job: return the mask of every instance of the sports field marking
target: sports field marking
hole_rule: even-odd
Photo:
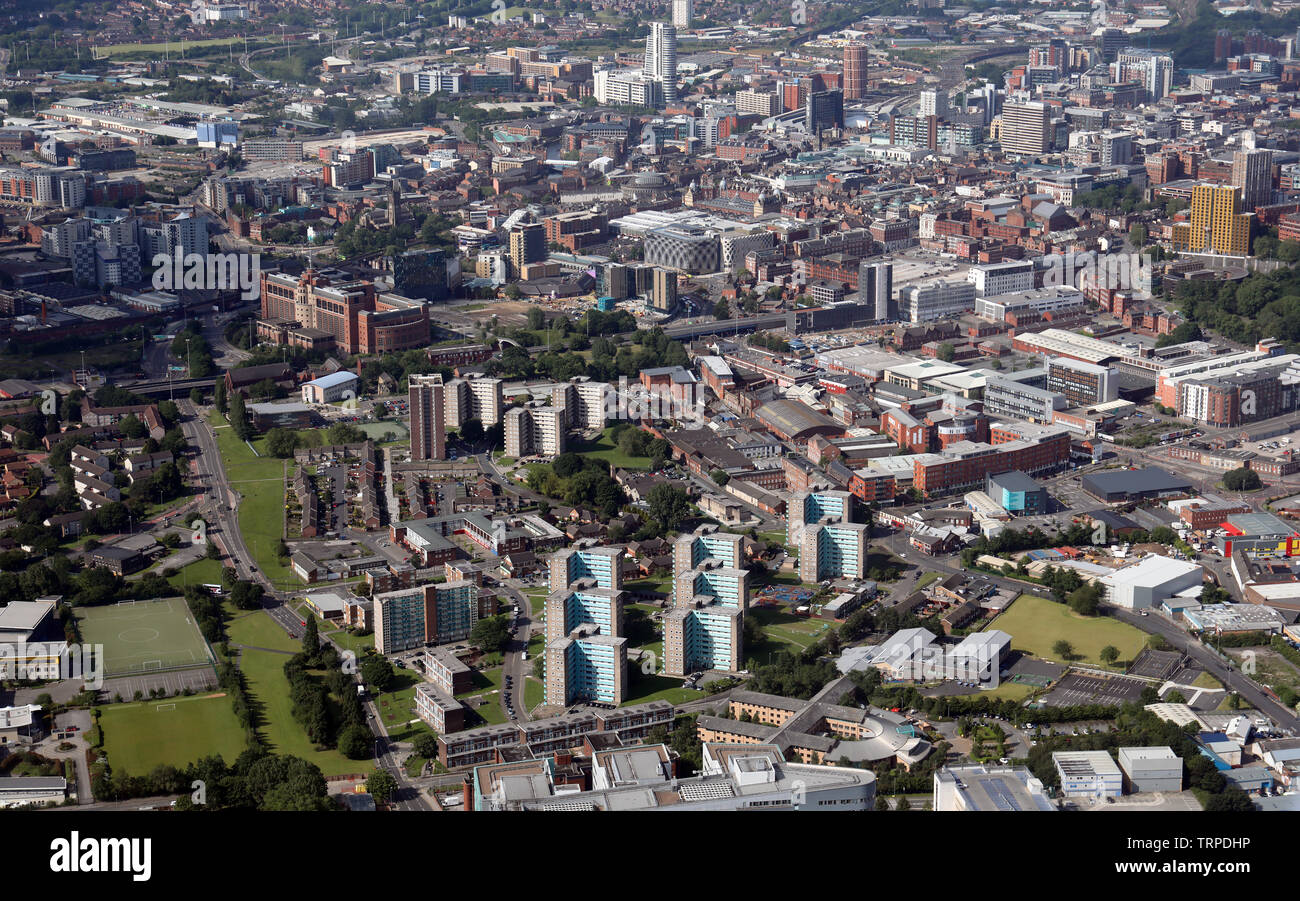
[[[156,710],[159,711],[176,710],[176,703],[168,703],[166,704],[160,704],[156,706]]]
[[[159,637],[160,633],[156,630],[145,627],[138,627],[125,630],[118,635],[118,640],[126,642],[149,642]]]

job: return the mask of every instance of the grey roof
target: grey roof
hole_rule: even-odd
[[[1040,486],[1036,481],[1026,474],[1020,471],[1013,470],[988,475],[989,480],[1005,490],[1029,492],[1040,490]]]
[[[1120,469],[1093,473],[1083,477],[1082,484],[1085,489],[1098,496],[1104,496],[1116,493],[1139,494],[1170,491],[1189,490],[1193,487],[1191,482],[1180,476],[1175,476],[1156,466],[1136,470]]]

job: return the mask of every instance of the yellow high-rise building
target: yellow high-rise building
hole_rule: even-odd
[[[1252,214],[1243,212],[1239,188],[1235,186],[1202,184],[1193,187],[1189,223],[1174,223],[1172,230],[1173,249],[1177,251],[1204,252],[1237,256],[1249,255]]]

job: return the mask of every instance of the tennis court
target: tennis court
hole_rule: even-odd
[[[105,674],[111,676],[139,674],[212,664],[207,646],[183,600],[176,598],[153,601],[126,602],[113,605],[77,609],[83,644],[102,645]]]

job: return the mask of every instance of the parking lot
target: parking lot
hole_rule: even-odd
[[[1072,673],[1065,676],[1043,700],[1046,705],[1060,707],[1078,705],[1099,704],[1113,706],[1140,701],[1142,691],[1148,683],[1140,680],[1121,677],[1106,677]]]

